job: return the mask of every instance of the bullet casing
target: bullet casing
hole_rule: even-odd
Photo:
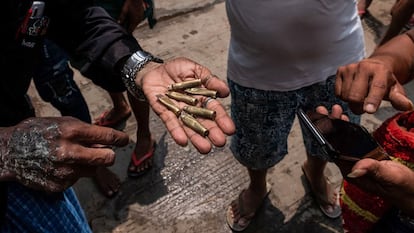
[[[166,96],[161,95],[157,95],[158,100],[171,111],[178,117],[179,117],[181,113],[181,109],[177,106]]]
[[[180,101],[186,103],[190,105],[196,105],[198,102],[197,98],[181,93],[173,91],[169,91],[165,94],[169,97],[175,100]]]
[[[216,98],[217,94],[217,91],[208,89],[206,88],[188,88],[184,90],[186,93],[196,95],[201,95],[213,98]]]
[[[201,79],[193,79],[195,80],[186,81],[178,83],[171,84],[168,89],[171,90],[177,91],[178,90],[183,90],[189,88],[200,86],[202,84]]]
[[[182,112],[180,116],[180,118],[184,124],[202,136],[206,137],[209,133],[209,130],[206,128],[192,116],[191,115],[184,112]]]
[[[182,108],[184,109],[183,110],[188,113],[197,117],[200,117],[209,119],[214,120],[216,116],[216,112],[213,110],[208,109],[204,108],[202,108],[194,106],[186,106]]]

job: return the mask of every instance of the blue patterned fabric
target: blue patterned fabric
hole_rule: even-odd
[[[0,228],[0,232],[37,233],[53,232],[60,233],[88,233],[92,232],[88,224],[87,220],[72,188],[67,189],[66,191],[61,193],[48,194],[30,189],[12,181],[8,185],[8,193],[7,210],[5,220]]]
[[[236,132],[232,138],[230,148],[238,161],[245,166],[251,169],[260,170],[270,168],[283,159],[288,152],[287,140],[296,115],[297,110],[301,108],[305,110],[314,109],[318,106],[322,105],[330,109],[333,104],[340,104],[345,112],[349,117],[351,122],[359,123],[360,117],[352,113],[346,103],[335,97],[334,90],[334,86],[335,76],[331,76],[324,82],[318,83],[292,91],[265,91],[241,86],[228,78],[228,82],[231,93],[231,114],[236,126]],[[304,137],[304,141],[307,151],[313,155],[318,155],[319,150],[308,143],[308,138]]]

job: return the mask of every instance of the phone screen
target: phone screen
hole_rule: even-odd
[[[305,113],[303,110],[299,110],[298,115],[299,119],[304,126],[304,130],[308,131],[306,136],[312,138],[320,144],[328,155],[328,156],[336,158],[343,156],[357,160],[361,159],[361,158],[379,147],[379,145],[369,132],[363,127],[357,124],[339,119],[330,118],[329,116],[310,111]]]

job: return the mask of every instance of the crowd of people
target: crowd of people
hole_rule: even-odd
[[[155,146],[148,127],[148,115],[150,107],[162,121],[176,144],[184,146],[190,141],[201,154],[209,153],[213,146],[223,147],[226,143],[228,136],[232,135],[230,148],[234,156],[248,171],[250,183],[228,207],[225,219],[232,231],[242,231],[249,227],[270,189],[266,182],[267,170],[276,165],[287,153],[287,137],[298,109],[316,110],[335,118],[346,118],[357,124],[362,113],[376,113],[382,100],[387,100],[399,111],[413,111],[413,103],[406,96],[403,85],[414,78],[414,30],[397,35],[414,10],[411,1],[398,0],[392,10],[391,27],[373,53],[366,58],[362,26],[356,1],[316,1],[304,3],[296,0],[282,2],[225,1],[231,31],[226,82],[212,74],[208,68],[184,57],[163,61],[141,47],[131,33],[137,24],[124,18],[130,4],[139,4],[138,24],[143,18],[142,11],[145,1],[124,0],[119,21],[93,1],[40,0],[5,0],[0,23],[4,29],[0,45],[0,65],[5,74],[1,80],[0,104],[2,108],[0,135],[0,232],[67,232],[92,232],[88,222],[71,186],[81,177],[94,177],[99,179],[98,171],[112,165],[116,159],[112,146],[124,146],[130,141],[127,134],[102,124],[105,120],[92,124],[86,104],[82,101],[81,113],[61,110],[63,117],[36,117],[27,92],[32,79],[43,75],[50,65],[67,68],[67,60],[85,76],[111,93],[128,92],[129,103],[138,123],[137,143],[128,170],[129,175],[137,177],[151,165],[150,159]],[[414,172],[408,163],[363,159],[354,165],[351,173],[343,173],[344,180],[369,193],[374,193],[390,203],[392,210],[382,215],[370,232],[414,232]],[[199,104],[216,111],[216,120],[200,120],[209,131],[208,137],[204,137],[180,122],[176,115],[159,102],[157,95],[164,94],[173,83],[199,79],[204,87],[216,91],[219,98],[231,95],[231,117],[219,101],[203,96],[197,96]],[[317,156],[321,152],[304,138],[308,160],[303,162],[302,169],[321,211],[329,218],[342,217],[339,191],[328,182],[324,175],[326,161]],[[53,46],[57,46],[62,55],[49,63],[41,63]],[[64,90],[73,90],[73,74],[69,72],[64,77]],[[118,188],[116,183],[103,191],[108,196],[112,196]],[[51,99],[60,103],[73,104],[73,100]],[[62,73],[52,72],[46,82],[53,82],[54,75]],[[269,22],[277,22],[277,27],[269,27]],[[183,103],[176,102],[177,106],[183,107]],[[77,98],[84,99],[78,91]],[[147,143],[138,146],[138,141]]]

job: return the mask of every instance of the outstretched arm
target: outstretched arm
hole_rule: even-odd
[[[414,30],[411,30],[404,34],[395,37],[383,45],[377,48],[370,57],[359,62],[340,67],[337,71],[335,92],[338,97],[348,102],[351,108],[354,113],[361,114],[365,112],[370,113],[376,112],[382,100],[389,100],[394,107],[399,110],[412,110],[413,104],[407,97],[402,85],[413,79],[414,45],[413,41],[414,35]]]

